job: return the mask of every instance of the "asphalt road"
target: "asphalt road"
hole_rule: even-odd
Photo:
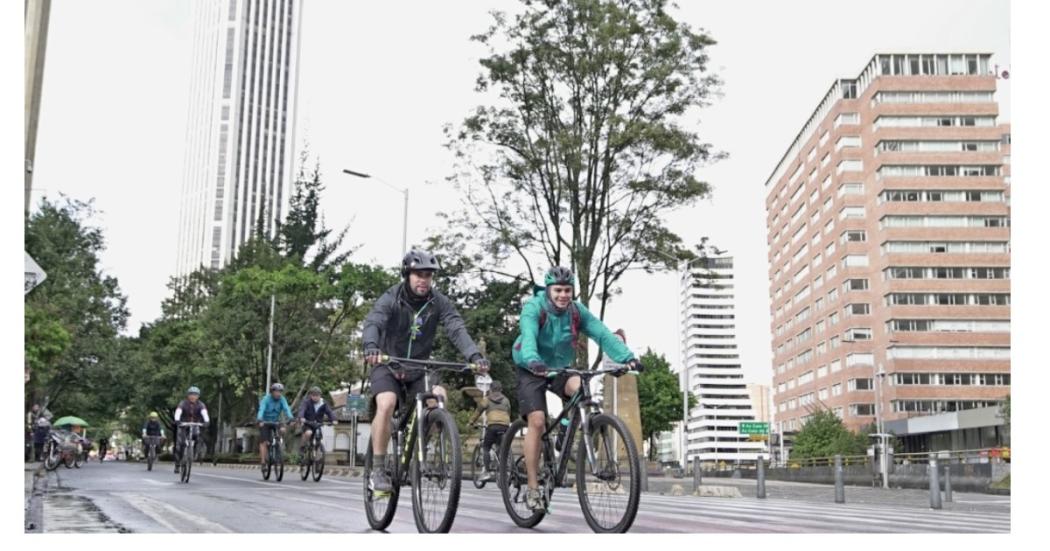
[[[360,478],[326,477],[321,482],[301,481],[297,472],[287,471],[282,482],[263,482],[259,471],[195,465],[190,483],[179,483],[170,463],[162,463],[149,473],[143,464],[119,462],[92,463],[79,470],[60,469],[50,474],[48,493],[43,505],[44,532],[296,533],[301,532],[370,533],[364,513]],[[640,510],[631,532],[718,532],[722,533],[813,532],[1008,532],[1010,528],[1009,497],[989,501],[986,510],[928,510],[909,505],[858,503],[839,504],[780,498],[765,499],[670,496],[647,493],[642,496]],[[573,489],[563,489],[555,494],[553,512],[534,529],[520,529],[508,519],[497,488],[491,484],[479,491],[465,480],[453,532],[476,533],[532,532],[589,532]],[[406,489],[389,532],[416,532],[411,510],[411,500]]]

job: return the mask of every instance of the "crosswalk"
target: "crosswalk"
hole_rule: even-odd
[[[149,532],[298,532],[305,531],[347,533],[368,532],[360,479],[332,477],[317,483],[299,481],[296,476],[279,483],[261,481],[257,472],[204,468],[194,471],[194,481],[186,486],[164,478],[157,480],[138,478],[77,490],[131,530]],[[996,510],[932,510],[911,506],[824,503],[783,499],[717,498],[644,494],[631,533],[1001,533],[1011,531],[1010,510],[1001,506]],[[479,491],[465,480],[452,532],[464,533],[538,532],[543,533],[589,533],[575,491],[561,488],[555,493],[550,513],[535,529],[519,529],[508,517],[498,490],[493,484]],[[388,532],[415,533],[410,493],[407,487]],[[307,522],[295,511],[313,511],[317,514]]]

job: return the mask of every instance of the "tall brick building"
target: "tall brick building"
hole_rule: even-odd
[[[1009,125],[1000,119],[990,53],[932,54],[875,54],[856,78],[836,80],[765,182],[776,427],[784,431],[798,430],[815,407],[831,409],[854,430],[878,421],[899,423],[907,418],[997,406],[1010,390],[1010,322]]]

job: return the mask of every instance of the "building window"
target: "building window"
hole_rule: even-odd
[[[868,279],[864,278],[852,278],[845,281],[843,287],[845,292],[854,291],[861,291],[869,289],[868,283]]]
[[[875,409],[874,404],[870,403],[864,403],[862,404],[849,404],[850,412],[851,416],[869,416],[874,415]]]
[[[848,341],[871,340],[872,338],[872,330],[869,328],[850,328],[844,334],[844,340]]]
[[[842,387],[841,383],[838,383],[831,386],[831,395],[834,396],[838,396],[842,394]]]
[[[848,382],[848,391],[860,391],[873,390],[873,380],[870,378],[858,378],[856,379],[850,379]]]
[[[849,304],[844,308],[844,312],[845,316],[870,315],[870,305],[866,303],[852,303],[854,304]]]

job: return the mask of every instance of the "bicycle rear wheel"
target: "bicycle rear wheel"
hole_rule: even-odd
[[[500,445],[498,469],[499,475],[498,480],[503,502],[509,515],[515,524],[521,527],[528,528],[536,526],[545,516],[545,511],[533,511],[526,505],[527,477],[524,460],[524,432],[527,426],[526,421],[518,418],[508,429]]]
[[[474,486],[478,489],[483,489],[486,484],[486,481],[482,480],[482,475],[484,462],[483,459],[481,446],[480,444],[474,447],[471,462],[471,476]]]
[[[383,468],[383,466],[374,466],[372,445],[370,441],[365,457],[362,477],[364,502],[367,520],[371,528],[375,530],[385,530],[391,523],[397,508],[400,490],[401,477],[396,464],[391,477],[392,488],[390,492],[374,492],[368,487],[373,468]],[[397,435],[392,435],[386,456],[390,458],[396,463],[400,459],[392,454],[394,448],[393,443]]]
[[[422,462],[414,449],[411,470],[413,511],[418,531],[422,533],[446,533],[450,531],[457,510],[461,485],[462,455],[458,430],[454,419],[450,413],[443,409],[434,409],[425,415],[425,428],[422,441],[423,453]]]
[[[636,517],[640,496],[640,466],[638,454],[634,441],[623,422],[618,417],[607,414],[600,414],[589,419],[591,437],[596,461],[594,467],[597,472],[593,472],[587,458],[586,442],[581,433],[576,464],[577,491],[585,520],[595,533],[623,533],[628,531]]]

